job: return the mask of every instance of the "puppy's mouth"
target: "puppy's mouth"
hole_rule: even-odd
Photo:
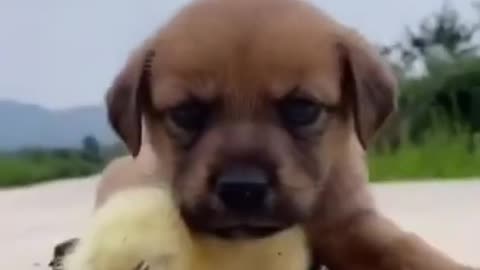
[[[206,234],[225,239],[255,239],[268,237],[287,229],[294,225],[294,222],[290,222],[260,218],[241,219],[229,217],[228,216],[216,217],[212,216],[200,218],[193,218],[189,215],[186,219],[188,226],[195,231]]]
[[[262,226],[242,225],[233,226],[221,227],[216,228],[211,231],[213,234],[221,238],[230,239],[237,239],[258,238],[262,238],[270,236],[275,234],[289,227],[290,226]]]
[[[181,207],[181,214],[188,227],[192,230],[202,234],[206,234],[225,239],[255,239],[268,237],[288,229],[297,224],[302,223],[302,216],[298,215],[301,212],[292,210],[287,207],[281,207],[282,211],[278,210],[265,211],[257,213],[245,214],[241,214],[216,210],[208,206],[198,207],[203,205],[199,204],[196,209],[190,209]]]

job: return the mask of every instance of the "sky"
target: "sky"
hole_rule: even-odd
[[[129,52],[166,21],[180,8],[188,2],[187,0],[69,0],[44,0],[40,1],[26,0],[0,0],[0,100],[5,99],[41,105],[53,109],[60,109],[84,105],[101,104],[106,90],[126,59]],[[388,44],[401,39],[406,25],[417,25],[420,20],[441,7],[443,0],[364,0],[360,1],[344,0],[309,0],[340,21],[357,29],[373,42],[381,44]],[[470,0],[449,0],[467,20],[472,21],[476,18]]]

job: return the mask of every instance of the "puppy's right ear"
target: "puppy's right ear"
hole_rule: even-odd
[[[137,156],[140,150],[142,134],[142,112],[147,98],[150,94],[151,82],[151,67],[155,52],[152,50],[146,50],[142,49],[132,54],[123,69],[114,80],[112,85],[108,91],[105,98],[109,122],[113,129],[126,145],[132,156]]]
[[[398,90],[397,81],[392,69],[387,65],[380,55],[367,41],[367,40],[352,30],[347,30],[341,38],[339,46],[342,63],[342,84],[344,89],[352,102],[352,110],[354,118],[355,130],[360,142],[364,149],[367,149],[372,138],[383,125],[387,119],[397,108],[397,94]]]

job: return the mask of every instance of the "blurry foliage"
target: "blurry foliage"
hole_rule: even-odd
[[[370,178],[372,182],[409,180],[422,180],[426,181],[436,179],[463,180],[480,176],[480,145],[478,139],[473,141],[475,147],[471,147],[471,138],[468,133],[458,133],[452,134],[441,127],[433,129],[430,129],[427,133],[428,140],[426,140],[420,144],[404,141],[401,146],[394,150],[388,149],[382,152],[376,151],[371,151],[369,155]]]
[[[89,135],[84,138],[82,142],[83,147],[82,152],[83,150],[83,157],[87,160],[89,160],[93,162],[100,162],[101,160],[100,146],[98,140],[93,136]]]
[[[70,178],[83,177],[95,174],[102,170],[106,163],[115,157],[122,155],[126,153],[123,145],[119,144],[108,146],[101,146],[95,137],[91,136],[86,136],[83,140],[83,147],[80,149],[73,149],[61,148],[55,149],[27,148],[19,151],[8,153],[0,153],[0,187],[4,187],[31,184],[63,178]]]
[[[65,149],[45,150],[36,149],[34,150],[26,150],[13,154],[6,154],[0,155],[0,186],[9,186],[31,184],[53,179],[77,177],[89,175],[98,171],[102,165],[101,163],[94,163],[83,158],[81,152],[74,150]]]
[[[455,132],[455,128],[459,125],[467,127],[469,131],[476,132],[480,130],[480,58],[472,58],[468,60],[458,61],[447,68],[444,68],[442,74],[404,81],[401,86],[400,113],[405,120],[408,120],[410,130],[409,135],[413,138],[417,138],[425,131],[437,124],[441,124],[450,131]],[[440,114],[445,118],[441,123],[437,123],[436,119]]]
[[[480,58],[477,53],[477,45],[474,41],[474,36],[478,29],[478,24],[467,24],[462,21],[455,9],[445,4],[440,11],[422,22],[416,31],[408,30],[405,40],[394,45],[384,47],[381,52],[385,56],[400,52],[400,60],[392,61],[400,80],[399,110],[389,121],[377,137],[377,142],[370,153],[371,174],[373,180],[382,180],[403,178],[466,177],[480,175],[480,157],[478,135],[480,131]],[[417,76],[405,76],[412,66],[413,61],[421,61],[426,68],[426,72]],[[440,56],[438,48],[442,48],[447,57]],[[436,47],[436,55],[428,51],[431,47]]]
[[[412,54],[418,54],[422,56],[425,56],[427,52],[427,48],[436,45],[441,45],[450,53],[455,56],[468,56],[478,47],[471,44],[472,39],[478,28],[477,24],[472,25],[462,22],[458,12],[450,4],[445,3],[439,12],[435,13],[434,15],[423,20],[416,32],[409,27],[407,27],[407,45]]]
[[[407,27],[405,39],[392,45],[383,47],[381,52],[385,55],[390,55],[396,52],[399,57],[395,63],[391,63],[397,68],[405,72],[412,68],[415,63],[419,61],[423,62],[427,72],[434,72],[443,63],[474,56],[478,51],[478,45],[473,43],[475,35],[480,28],[480,24],[476,23],[471,24],[463,21],[456,9],[447,2],[445,2],[441,9],[430,16],[423,19],[417,28]]]

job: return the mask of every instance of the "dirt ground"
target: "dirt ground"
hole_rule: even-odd
[[[0,269],[19,270],[47,270],[53,247],[56,243],[78,235],[87,223],[92,207],[94,186],[97,177],[86,179],[60,181],[28,188],[0,190],[0,247]],[[419,234],[431,243],[460,261],[478,266],[480,261],[480,181],[454,181],[441,183],[418,183],[374,185],[373,189],[382,211],[405,228]]]

